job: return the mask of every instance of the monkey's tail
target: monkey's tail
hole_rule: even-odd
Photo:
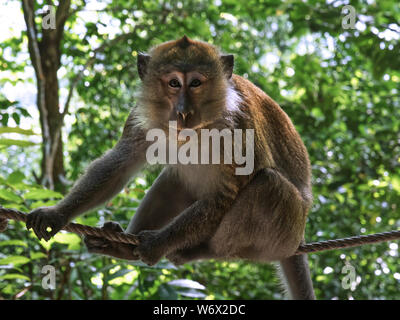
[[[290,299],[301,300],[315,300],[315,296],[308,263],[308,258],[306,254],[288,257],[280,261],[282,279],[288,292]]]

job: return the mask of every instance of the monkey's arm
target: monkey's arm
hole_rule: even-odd
[[[66,197],[55,206],[60,210],[67,213],[69,220],[81,214],[102,204],[117,194],[125,185],[133,174],[139,170],[145,161],[144,139],[138,129],[132,131],[134,132],[125,133],[114,147],[103,156],[92,163],[89,167],[86,172],[75,184],[75,185]]]
[[[162,257],[178,249],[196,245],[205,240],[210,239],[217,229],[224,215],[229,209],[234,199],[219,194],[207,199],[199,200],[186,209],[170,223],[160,230],[147,230],[143,231],[138,234],[139,240],[139,245],[135,249],[134,253],[140,256],[141,260],[149,265],[153,265],[159,261]]]
[[[139,170],[145,161],[145,137],[143,131],[129,122],[130,116],[124,129],[123,135],[114,148],[98,159],[91,164],[84,175],[77,181],[72,189],[66,197],[53,207],[35,209],[28,217],[27,222],[27,228],[33,228],[36,235],[40,238],[49,239],[71,220],[75,217],[103,203],[117,194],[129,180],[132,175]],[[49,233],[48,227],[52,228]]]

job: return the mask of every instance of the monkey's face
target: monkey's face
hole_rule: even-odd
[[[227,90],[233,67],[233,56],[221,56],[213,46],[202,42],[190,40],[185,37],[177,41],[169,42],[153,49],[152,55],[138,55],[138,68],[142,83],[140,112],[144,122],[150,127],[168,130],[169,122],[176,121],[178,130],[187,128],[198,129],[211,126],[222,117],[226,109]]]
[[[191,128],[195,129],[203,127],[215,121],[221,114],[224,109],[226,84],[220,79],[211,78],[207,77],[207,73],[203,73],[195,70],[187,72],[179,69],[168,72],[159,75],[159,87],[164,99],[163,103],[157,106],[161,112],[165,112],[164,117],[171,121],[176,121],[178,129]]]

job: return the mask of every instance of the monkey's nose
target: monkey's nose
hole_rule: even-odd
[[[184,123],[188,114],[188,112],[178,112],[178,118],[182,118],[180,119],[183,120]]]
[[[193,113],[193,111],[178,111],[177,114],[178,122],[182,122],[182,124],[186,124],[188,120]]]

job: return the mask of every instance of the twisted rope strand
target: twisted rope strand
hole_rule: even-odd
[[[62,229],[71,232],[76,233],[80,235],[86,235],[104,238],[111,241],[117,242],[138,245],[138,240],[136,236],[132,234],[111,231],[95,227],[88,226],[75,223],[70,223]],[[13,209],[0,208],[0,219],[10,219],[18,221],[26,222],[27,214]]]
[[[393,231],[366,235],[362,235],[339,239],[330,240],[318,242],[314,242],[302,245],[300,245],[298,249],[295,253],[295,255],[305,254],[330,250],[346,248],[376,243],[393,240],[400,239],[400,230],[396,230],[398,231]]]
[[[305,244],[300,246],[294,255],[298,255],[324,251],[338,249],[346,248],[381,242],[400,239],[400,230],[388,232],[356,236],[340,239],[330,240]],[[132,234],[111,231],[95,227],[92,227],[75,223],[71,223],[62,229],[64,230],[82,235],[96,236],[97,237],[104,238],[110,241],[138,245],[138,240],[136,236]],[[0,227],[2,224],[2,220],[10,219],[18,221],[26,222],[27,214],[14,209],[0,208]]]

